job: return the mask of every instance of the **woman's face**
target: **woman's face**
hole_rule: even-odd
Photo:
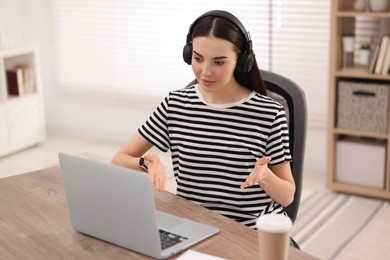
[[[193,48],[192,61],[192,68],[201,89],[205,92],[212,92],[217,93],[220,91],[224,91],[231,83],[235,82],[233,74],[237,60],[237,55],[234,44],[228,41],[212,36],[208,36],[204,37],[195,37],[192,44]]]

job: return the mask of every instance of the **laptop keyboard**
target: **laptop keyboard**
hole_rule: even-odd
[[[160,238],[161,244],[163,250],[170,247],[175,245],[179,243],[188,239],[188,238],[163,230],[159,230],[160,234]]]

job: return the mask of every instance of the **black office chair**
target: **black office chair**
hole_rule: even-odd
[[[285,109],[288,122],[290,146],[290,151],[293,159],[291,163],[291,169],[294,179],[296,185],[296,189],[293,202],[289,206],[284,209],[293,222],[295,222],[299,208],[302,188],[302,180],[304,160],[307,125],[307,108],[305,95],[302,89],[294,82],[278,74],[269,71],[259,70],[267,88],[267,94],[279,102]],[[291,245],[300,250],[299,246],[293,238],[290,239]]]
[[[272,72],[260,70],[261,75],[266,85],[267,89],[268,95],[276,100],[283,105],[286,111],[288,121],[290,144],[290,151],[293,159],[291,165],[292,172],[296,186],[296,190],[293,201],[289,206],[284,209],[293,222],[296,220],[300,202],[302,187],[302,180],[304,161],[307,126],[307,110],[305,94],[301,88],[294,82],[282,76]]]

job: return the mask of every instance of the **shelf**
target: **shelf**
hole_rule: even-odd
[[[347,192],[353,194],[366,196],[378,198],[390,199],[390,195],[389,191],[388,191],[383,188],[376,188],[354,184],[340,182],[332,181],[334,182],[329,182],[328,185],[331,189],[342,192]]]
[[[16,56],[30,55],[36,51],[32,48],[19,48],[17,49],[12,49],[1,51],[1,55],[3,59],[12,58]]]
[[[333,71],[334,76],[340,77],[357,78],[365,79],[382,80],[390,80],[390,75],[388,74],[376,74],[370,73],[361,69],[341,69],[343,70],[338,70],[334,72]]]
[[[345,135],[358,137],[369,138],[379,139],[386,140],[388,139],[388,134],[373,133],[360,131],[348,130],[344,129],[334,128],[333,131],[334,134],[339,135]]]
[[[367,11],[365,12],[347,11],[340,11],[335,14],[337,18],[338,17],[348,17],[353,18],[357,16],[371,17],[384,18],[390,18],[390,13],[388,12],[371,12]]]
[[[8,96],[7,101],[8,104],[21,101],[21,100],[33,98],[38,96],[39,95],[35,92],[31,92],[33,93],[29,93],[21,96]]]

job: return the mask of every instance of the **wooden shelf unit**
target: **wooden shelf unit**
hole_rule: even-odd
[[[327,187],[337,191],[366,196],[385,199],[390,199],[390,120],[388,117],[388,132],[383,134],[369,132],[348,130],[337,128],[337,96],[338,82],[342,80],[349,80],[367,82],[382,82],[386,84],[390,84],[390,74],[385,75],[369,73],[367,69],[357,66],[348,70],[343,68],[342,35],[345,32],[355,31],[355,19],[360,16],[365,17],[369,17],[381,20],[381,24],[385,24],[385,33],[390,34],[390,11],[384,12],[371,12],[366,10],[361,12],[354,11],[353,6],[354,1],[348,0],[332,0],[331,35],[330,65],[329,86],[328,137],[328,154]],[[379,188],[352,183],[342,182],[338,181],[336,177],[336,142],[343,137],[360,137],[370,139],[380,140],[386,143],[386,158],[384,178],[384,188]],[[352,157],[350,161],[345,163],[353,164],[354,161]],[[388,115],[390,118],[390,107]]]

